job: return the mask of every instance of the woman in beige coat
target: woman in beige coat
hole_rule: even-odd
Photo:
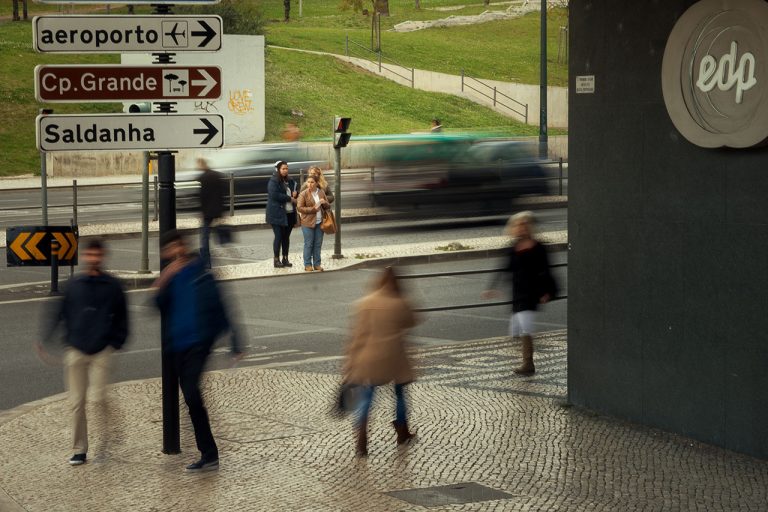
[[[357,454],[361,456],[367,456],[367,429],[369,412],[376,386],[394,382],[396,398],[396,418],[393,425],[397,433],[397,445],[403,445],[414,436],[408,429],[406,402],[404,394],[405,385],[415,380],[415,374],[407,353],[406,338],[407,331],[416,325],[416,320],[413,310],[400,289],[395,271],[390,267],[386,267],[374,291],[359,301],[355,310],[352,327],[351,339],[347,348],[347,359],[345,367],[345,382],[363,387],[358,414]]]
[[[315,178],[309,177],[306,181],[307,187],[298,195],[297,204],[304,241],[303,255],[305,271],[324,271],[321,262],[321,251],[324,234],[321,228],[322,210],[331,208],[325,194],[318,186]]]

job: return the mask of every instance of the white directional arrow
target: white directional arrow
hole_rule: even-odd
[[[192,86],[204,86],[204,89],[197,95],[200,97],[205,97],[209,91],[210,91],[217,85],[217,81],[204,69],[196,69],[204,78],[203,80],[192,80],[191,83]]]

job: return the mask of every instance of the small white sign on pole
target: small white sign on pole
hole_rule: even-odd
[[[575,76],[575,90],[576,94],[593,94],[595,91],[595,75],[587,75],[585,76]]]

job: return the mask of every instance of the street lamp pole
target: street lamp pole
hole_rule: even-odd
[[[548,158],[547,110],[547,33],[546,0],[541,0],[541,11],[540,16],[541,20],[540,37],[540,94],[539,149],[539,156],[542,160]]]

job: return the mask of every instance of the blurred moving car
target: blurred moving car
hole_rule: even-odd
[[[371,193],[375,206],[401,212],[417,212],[427,215],[444,214],[481,215],[511,212],[513,200],[526,195],[547,195],[549,191],[547,177],[535,152],[536,146],[528,142],[510,140],[480,139],[463,135],[443,134],[416,134],[382,145],[376,152],[376,178]]]
[[[282,159],[288,162],[293,176],[298,177],[301,171],[306,172],[313,164],[327,169],[329,163],[319,158],[309,145],[297,143],[281,143],[223,149],[205,156],[213,170],[222,174],[222,178],[227,180],[234,175],[234,201],[236,205],[261,206],[265,205],[267,200],[267,183],[275,170],[274,163]],[[201,171],[197,169],[189,169],[176,172],[176,203],[178,209],[197,209],[199,205],[199,178]]]

